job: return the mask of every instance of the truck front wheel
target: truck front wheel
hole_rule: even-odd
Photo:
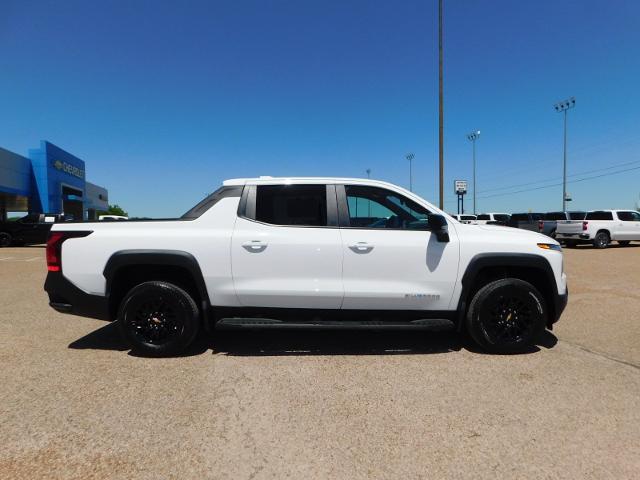
[[[170,356],[179,354],[189,346],[197,335],[200,323],[200,316],[198,307],[191,295],[181,288],[168,282],[158,281],[149,281],[136,286],[129,291],[122,302],[119,310],[118,319],[119,328],[122,335],[129,344],[134,352],[149,356]]]
[[[536,340],[545,330],[547,316],[546,305],[543,297],[535,287],[529,283],[515,278],[507,278],[494,281],[482,287],[474,296],[467,311],[466,322],[467,330],[473,339],[484,349],[493,353],[516,353],[525,351],[533,345]]]
[[[12,242],[12,238],[10,234],[4,232],[0,232],[0,247],[7,247],[11,246]]]

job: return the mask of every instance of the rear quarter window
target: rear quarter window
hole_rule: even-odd
[[[231,197],[240,197],[242,192],[243,186],[223,186],[205,198],[195,206],[184,214],[180,219],[191,220],[198,218],[217,203],[224,198]]]
[[[612,212],[600,211],[596,211],[592,212],[588,212],[586,216],[585,220],[613,220],[613,217]]]

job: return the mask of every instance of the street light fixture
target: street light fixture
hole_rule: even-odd
[[[576,102],[575,97],[570,97],[569,99],[559,102],[554,105],[555,110],[559,113],[562,112],[564,113],[564,136],[563,159],[563,198],[562,205],[563,211],[566,211],[566,203],[568,199],[566,188],[567,166],[567,111],[575,106]]]
[[[480,137],[480,130],[469,133],[467,136],[467,139],[472,142],[473,150],[473,210],[474,216],[476,213],[476,153],[475,144],[476,140]]]
[[[409,162],[409,179],[410,181],[409,190],[412,191],[412,161],[415,157],[416,156],[412,153],[408,153],[405,157]]]

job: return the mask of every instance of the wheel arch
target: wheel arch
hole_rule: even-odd
[[[561,309],[558,304],[558,295],[557,284],[553,270],[548,260],[541,255],[518,253],[485,253],[474,256],[469,263],[462,278],[462,289],[458,304],[458,329],[461,331],[468,306],[476,292],[485,285],[494,280],[511,277],[527,281],[537,288],[544,297],[549,314],[547,322],[550,329],[559,315]]]
[[[209,324],[208,319],[210,308],[210,301],[201,269],[195,257],[188,252],[176,250],[123,250],[114,253],[108,260],[103,272],[106,281],[105,295],[108,299],[110,317],[116,319],[119,306],[126,293],[134,286],[146,281],[164,281],[171,282],[184,289],[193,296],[201,311],[205,329]]]

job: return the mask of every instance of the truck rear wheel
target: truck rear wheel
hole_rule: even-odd
[[[200,314],[196,303],[186,291],[177,286],[167,282],[159,281],[151,281],[137,285],[128,292],[121,304],[118,317],[119,328],[122,335],[129,344],[134,352],[150,356],[170,356],[178,354],[185,350],[192,342],[198,333],[200,322]]]
[[[595,248],[602,249],[606,248],[609,244],[610,243],[610,239],[609,235],[605,232],[602,231],[597,233],[593,240],[593,245]]]
[[[12,238],[10,234],[4,232],[0,232],[0,247],[7,247],[11,246],[12,242]]]
[[[493,353],[516,353],[525,351],[533,345],[536,340],[545,330],[547,317],[546,305],[544,299],[537,289],[529,283],[515,278],[507,278],[494,281],[482,287],[474,296],[469,306],[466,318],[466,326],[469,333],[476,343],[486,350]]]

